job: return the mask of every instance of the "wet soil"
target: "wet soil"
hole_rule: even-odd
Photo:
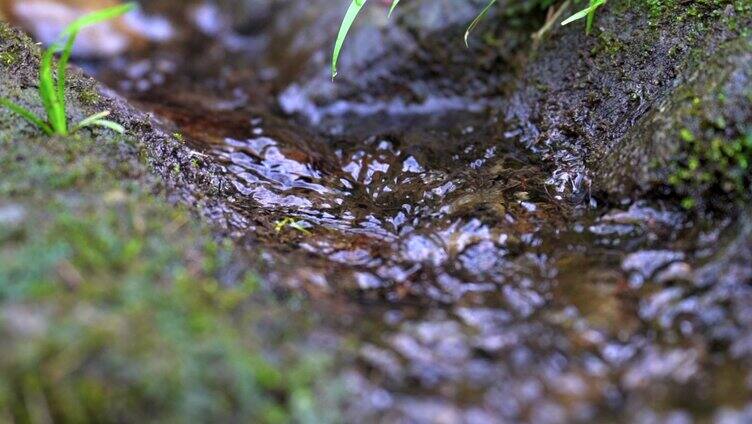
[[[684,210],[675,198],[643,190],[639,198],[622,183],[602,183],[614,174],[600,172],[598,160],[630,140],[623,137],[648,110],[673,92],[672,75],[683,75],[686,63],[677,59],[654,63],[664,72],[641,76],[629,70],[681,43],[690,30],[648,37],[659,46],[618,72],[634,79],[616,84],[614,72],[556,79],[554,69],[581,67],[582,54],[565,58],[566,47],[585,36],[566,29],[521,63],[507,50],[474,59],[483,67],[449,89],[449,83],[472,59],[454,60],[445,72],[433,69],[428,76],[382,77],[387,88],[362,89],[352,74],[340,85],[322,79],[330,38],[298,33],[327,27],[338,14],[304,5],[263,8],[242,18],[206,4],[176,8],[156,2],[182,32],[173,40],[116,60],[80,64],[159,123],[144,136],[155,170],[168,181],[174,197],[190,204],[249,253],[264,279],[285,290],[302,291],[331,311],[324,324],[358,355],[341,354],[349,401],[344,420],[424,422],[718,421],[742,423],[752,418],[752,328],[750,270],[751,227],[742,208],[731,215],[699,217]],[[343,73],[383,60],[364,79],[376,85],[380,75],[408,67],[401,60],[420,55],[421,65],[446,63],[434,47],[460,28],[450,20],[441,30],[406,31],[420,48],[344,60]],[[132,129],[149,118],[129,110],[111,93],[116,112]],[[367,25],[356,38],[381,33],[379,40],[397,43],[405,34]],[[717,45],[738,36],[723,29],[696,43]],[[621,88],[600,98],[578,84],[583,80],[593,86]],[[603,18],[604,26],[620,26],[626,18],[611,12]],[[604,132],[605,120],[618,121],[601,144],[593,144]],[[619,165],[636,172],[617,172],[639,180],[638,166],[623,161]],[[650,25],[642,14],[632,31],[647,31]],[[599,67],[615,56],[596,56]],[[576,90],[569,104],[556,102]],[[464,59],[479,52],[458,50]],[[592,40],[580,52],[593,51]],[[519,41],[514,31],[503,36]]]

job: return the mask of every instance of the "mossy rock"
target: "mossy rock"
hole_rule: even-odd
[[[104,92],[93,80],[76,71],[70,73],[67,91],[69,117],[74,120],[103,109],[113,110],[113,118],[128,129],[124,137],[104,129],[82,130],[69,137],[46,137],[40,130],[4,109],[0,113],[0,306],[0,422],[216,422],[324,422],[332,420],[332,409],[323,405],[324,394],[336,387],[328,370],[326,352],[295,347],[315,323],[315,313],[291,313],[285,302],[302,303],[304,299],[283,297],[264,289],[247,255],[195,219],[195,209],[168,202],[166,197],[194,202],[197,198],[176,191],[176,185],[204,185],[199,166],[172,176],[171,167],[193,160],[190,150],[154,126],[145,115],[135,111],[117,97]],[[17,62],[0,65],[0,93],[43,115],[36,87],[39,49],[27,37],[0,22],[0,51],[17,53]],[[268,322],[280,323],[270,337]]]
[[[752,159],[752,148],[749,144],[752,131],[752,36],[727,42],[710,58],[703,58],[692,65],[693,72],[665,98],[657,104],[628,131],[620,143],[594,166],[594,182],[601,189],[613,193],[647,192],[653,188],[663,192],[671,191],[684,199],[685,206],[727,206],[739,200],[749,201],[751,179],[748,161]]]
[[[582,25],[576,23],[554,32],[541,44],[534,57],[526,66],[505,113],[504,126],[519,126],[520,140],[554,168],[557,186],[573,201],[579,202],[591,195],[601,200],[619,202],[651,194],[662,195],[671,171],[654,166],[660,161],[665,165],[679,153],[681,141],[679,132],[686,124],[677,116],[689,92],[694,96],[712,95],[706,85],[741,66],[748,51],[749,28],[752,23],[752,10],[746,2],[708,0],[693,2],[689,5],[676,2],[610,2],[598,10],[593,35],[585,36]],[[723,108],[742,114],[749,106],[730,97]],[[737,117],[730,121],[744,122],[745,117]]]

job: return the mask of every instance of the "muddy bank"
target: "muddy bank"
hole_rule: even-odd
[[[196,19],[196,9],[164,1],[149,6],[186,31],[176,41],[111,62],[83,64],[113,88],[101,100],[133,134],[142,158],[166,186],[169,198],[189,206],[233,241],[244,269],[257,269],[264,283],[280,292],[303,294],[310,300],[290,309],[322,317],[316,324],[350,367],[339,367],[346,399],[334,420],[436,422],[715,421],[743,422],[749,418],[750,374],[750,233],[743,205],[707,214],[688,211],[685,197],[713,198],[718,186],[669,186],[663,176],[674,173],[648,161],[686,150],[689,129],[695,144],[709,138],[737,139],[750,129],[747,94],[749,44],[741,33],[749,21],[749,9],[700,4],[673,23],[671,9],[654,11],[611,4],[598,15],[596,35],[586,38],[581,27],[556,28],[534,47],[527,37],[543,23],[542,10],[490,16],[467,51],[461,44],[464,12],[452,16],[445,2],[409,2],[396,22],[387,25],[384,9],[374,8],[352,36],[336,85],[328,82],[329,27],[336,27],[337,11],[298,1],[254,9],[255,1],[211,8],[215,20]],[[700,110],[721,114],[726,128],[701,124],[714,118],[685,109],[683,93],[702,98]],[[317,332],[293,320],[291,325],[314,339]],[[714,168],[722,189],[731,181]],[[470,16],[476,2],[460,2]],[[291,45],[287,54],[271,47]],[[677,168],[690,161],[680,154]]]

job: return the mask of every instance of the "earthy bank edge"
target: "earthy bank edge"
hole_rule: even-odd
[[[218,190],[199,156],[154,128],[147,115],[136,113],[116,97],[101,96],[94,81],[72,71],[68,93],[71,117],[78,120],[94,110],[111,109],[114,117],[130,131],[128,136],[117,136],[106,130],[83,131],[71,137],[48,137],[7,111],[0,111],[0,323],[0,421],[114,422],[231,420],[273,422],[331,420],[332,406],[337,385],[327,375],[329,359],[300,336],[314,326],[315,317],[292,314],[289,304],[298,304],[302,299],[272,294],[247,266],[253,261],[210,233],[182,204],[195,205],[205,202],[197,194]],[[35,85],[39,50],[28,38],[0,22],[0,94],[40,112]]]

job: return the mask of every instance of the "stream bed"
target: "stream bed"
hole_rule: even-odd
[[[88,72],[154,118],[199,157],[216,165],[221,200],[206,208],[205,214],[258,259],[261,277],[284,290],[303,291],[323,306],[333,351],[342,348],[341,367],[347,402],[344,420],[453,423],[530,422],[749,422],[752,418],[752,375],[748,364],[752,353],[752,290],[732,278],[707,285],[698,272],[733,235],[752,232],[752,228],[731,221],[695,221],[675,202],[652,198],[613,204],[590,194],[587,176],[562,169],[545,160],[521,140],[519,127],[506,122],[502,111],[509,100],[502,96],[426,98],[419,106],[377,98],[321,106],[309,101],[298,82],[307,77],[311,63],[326,64],[338,12],[291,5],[276,12],[235,15],[208,3],[158,1],[146,8],[176,32],[169,41],[150,42],[115,59],[80,63]],[[327,34],[313,33],[323,24],[331,25]]]

